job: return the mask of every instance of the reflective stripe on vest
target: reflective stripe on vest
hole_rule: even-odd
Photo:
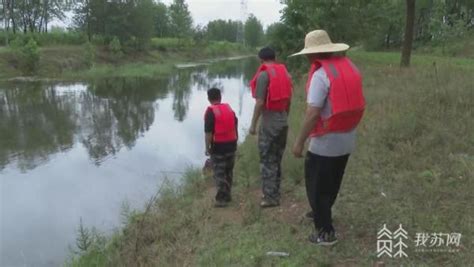
[[[269,84],[268,88],[265,109],[273,111],[287,111],[291,99],[292,91],[292,83],[287,70],[284,64],[279,64],[275,63],[273,64],[262,64],[257,71],[253,78],[249,84],[252,92],[252,96],[256,98],[257,79],[262,71],[266,71],[269,79]]]
[[[210,111],[209,110],[213,112],[215,120],[214,121],[214,126],[213,141],[216,143],[229,142],[236,141],[237,139],[235,124],[235,115],[230,106],[225,103],[220,103],[222,104],[217,104],[209,106],[207,112]]]
[[[312,76],[319,66],[323,68],[329,80],[330,84],[328,98],[331,104],[331,115],[327,118],[320,117],[315,127],[311,133],[312,137],[334,132],[346,132],[350,131],[356,127],[362,118],[365,107],[365,100],[363,95],[361,75],[352,62],[346,57],[334,57],[327,59],[319,59],[314,62],[311,69],[307,84],[308,91]]]

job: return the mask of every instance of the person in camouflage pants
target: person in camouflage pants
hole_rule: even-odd
[[[220,201],[227,202],[231,201],[231,191],[233,180],[233,172],[235,157],[235,152],[229,152],[231,153],[219,154],[211,154],[211,158],[213,170],[213,176],[215,184],[217,191],[216,197],[216,201]]]
[[[281,163],[285,148],[287,139],[288,127],[285,126],[280,128],[259,127],[258,146],[260,154],[260,169],[262,180],[262,190],[264,195],[271,201],[279,201],[280,197],[281,169]]]
[[[257,122],[261,116],[261,120],[258,137],[258,144],[260,160],[260,170],[262,181],[262,189],[263,197],[260,206],[264,208],[278,206],[280,202],[281,166],[282,157],[285,149],[288,130],[288,116],[291,98],[291,78],[284,65],[280,64],[275,61],[275,53],[270,47],[265,47],[260,50],[258,55],[262,64],[250,84],[253,96],[256,100],[252,121],[249,131],[250,134],[256,134]]]
[[[235,155],[237,146],[238,132],[238,120],[230,105],[221,102],[221,93],[219,89],[215,88],[210,88],[207,93],[210,104],[205,113],[204,120],[205,139],[206,155],[211,157],[214,179],[217,191],[215,198],[215,207],[225,207],[231,200],[231,193]]]

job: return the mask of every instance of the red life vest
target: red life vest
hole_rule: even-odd
[[[322,66],[329,80],[330,84],[328,98],[331,104],[331,114],[327,119],[320,116],[315,126],[310,135],[312,137],[334,132],[346,132],[350,131],[356,127],[360,121],[363,115],[365,107],[365,100],[363,95],[361,75],[353,63],[346,57],[333,57],[326,59],[319,59],[314,61],[311,67],[306,85],[306,93],[308,93],[309,86],[314,72]]]
[[[215,120],[214,121],[214,125],[213,142],[218,143],[237,141],[237,137],[235,125],[235,115],[233,111],[229,105],[225,103],[220,104],[216,104],[209,106],[205,113],[212,111],[214,115]]]
[[[272,63],[274,64],[262,64],[257,71],[253,78],[249,84],[252,92],[252,96],[256,99],[257,78],[262,71],[266,71],[268,75],[269,79],[269,83],[265,107],[267,110],[280,112],[283,111],[287,111],[290,103],[292,92],[292,83],[287,70],[284,64]]]

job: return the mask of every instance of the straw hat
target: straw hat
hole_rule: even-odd
[[[350,46],[346,44],[342,43],[332,43],[330,38],[326,31],[322,30],[315,30],[308,33],[305,38],[305,47],[299,52],[295,53],[289,56],[294,56],[298,55],[309,54],[321,53],[338,52],[348,50]]]

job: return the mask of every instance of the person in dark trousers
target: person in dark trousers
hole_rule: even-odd
[[[256,100],[254,111],[249,133],[255,136],[258,119],[262,117],[258,137],[258,144],[260,160],[260,169],[262,181],[262,190],[263,196],[260,206],[264,208],[278,206],[280,202],[281,163],[286,144],[288,129],[288,124],[287,122],[292,92],[292,87],[291,78],[285,66],[275,61],[275,53],[270,47],[264,47],[259,51],[258,56],[260,58],[261,64],[250,84],[253,96]]]
[[[307,34],[305,40],[305,49],[293,55],[306,55],[311,64],[306,86],[307,100],[307,106],[302,128],[292,149],[293,154],[297,157],[301,157],[305,141],[310,136],[310,140],[305,161],[305,180],[307,197],[312,210],[308,215],[313,218],[316,231],[308,237],[311,242],[321,245],[334,245],[337,241],[336,233],[332,221],[332,207],[336,200],[348,160],[355,147],[356,128],[362,117],[365,106],[365,101],[363,96],[361,75],[350,59],[343,54],[337,54],[337,52],[343,53],[350,47],[345,44],[332,43],[327,33],[320,29]]]
[[[217,191],[215,198],[215,207],[225,207],[231,200],[231,193],[233,178],[233,172],[238,136],[238,120],[229,104],[221,102],[221,91],[216,88],[212,88],[207,91],[208,99],[211,105],[207,109],[205,113],[205,141],[206,155],[210,155],[211,159],[214,179]]]

